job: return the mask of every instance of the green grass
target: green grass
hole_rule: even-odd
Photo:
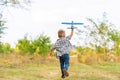
[[[37,61],[38,59],[34,61],[31,61],[31,62],[27,60],[26,62],[20,65],[16,64],[18,65],[13,64],[3,63],[4,61],[1,56],[0,67],[0,80],[120,80],[120,64],[118,63],[105,63],[99,64],[89,65],[78,63],[74,63],[70,64],[69,71],[69,75],[70,73],[69,77],[65,78],[66,79],[61,79],[61,74],[59,66],[59,61],[55,59],[54,60],[50,60],[46,61],[46,60],[41,61],[38,63]]]

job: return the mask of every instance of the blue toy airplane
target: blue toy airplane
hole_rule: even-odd
[[[72,26],[75,25],[83,25],[85,23],[78,23],[71,21],[73,22],[62,22],[62,24],[71,25],[71,27],[66,28],[68,29],[76,29],[77,27]]]

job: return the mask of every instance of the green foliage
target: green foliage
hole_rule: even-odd
[[[0,39],[2,36],[3,33],[4,35],[4,29],[5,31],[6,27],[4,27],[5,23],[5,21],[1,20],[1,17],[0,20]]]
[[[113,25],[109,22],[108,21],[106,18],[106,16],[104,12],[103,17],[100,22],[100,18],[99,21],[95,21],[95,20],[91,18],[87,18],[88,22],[90,22],[91,25],[83,27],[86,28],[83,30],[87,31],[83,34],[87,36],[83,37],[85,38],[84,42],[87,48],[88,47],[89,47],[93,49],[97,50],[97,52],[98,52],[102,53],[100,52],[107,53],[106,51],[108,50],[101,51],[104,49],[107,49],[109,44],[111,41],[111,40],[108,35],[108,34],[112,29],[113,31],[114,26],[115,25]],[[80,34],[81,35],[80,31],[78,29],[78,34],[77,32],[78,38],[80,36],[81,38]]]
[[[0,53],[11,53],[12,51],[11,47],[9,43],[3,43],[5,44],[1,43],[0,44]]]
[[[31,45],[29,39],[28,41],[27,37],[22,38],[24,39],[18,40],[18,44],[15,46],[18,47],[21,52],[21,53],[25,54],[26,53],[30,53],[31,49]]]
[[[101,22],[98,24],[94,21],[92,19],[88,19],[90,22],[94,24],[94,25],[90,33],[90,37],[92,38],[94,42],[90,43],[93,45],[93,43],[95,48],[96,46],[97,45],[102,47],[106,47],[106,46],[108,42],[107,33],[109,30],[109,25],[107,25],[106,21]]]
[[[4,33],[4,30],[7,28],[3,26],[6,24],[4,23],[6,22],[1,19],[2,17],[1,15],[0,20],[0,39]],[[4,52],[3,48],[4,46],[2,42],[0,40],[0,53],[3,53]]]
[[[98,46],[96,46],[96,51],[99,53],[103,53],[102,47]]]
[[[22,5],[25,4],[27,5],[29,3],[30,5],[31,0],[0,0],[0,5],[4,6],[3,5],[7,6],[5,5],[10,6],[12,6],[15,5],[13,6],[18,5],[20,6],[22,3]]]
[[[76,50],[79,52],[83,51],[83,47],[79,46],[75,48],[77,49]]]
[[[82,38],[86,38],[84,40],[85,45],[83,49],[83,47],[79,47],[78,46],[77,51],[81,53],[77,55],[79,56],[78,57],[81,62],[86,62],[88,63],[96,61],[98,62],[105,61],[113,61],[113,62],[118,60],[119,62],[119,60],[115,57],[120,56],[120,32],[117,30],[115,30],[115,26],[109,22],[108,21],[104,15],[102,21],[96,21],[90,18],[86,19],[92,24],[88,26],[84,26],[84,29],[83,30],[87,31],[84,34],[82,33],[83,35],[87,35],[86,36]],[[78,36],[82,37],[80,33],[85,31],[80,31],[79,29],[77,33],[78,37],[80,37]],[[81,40],[80,38],[79,42]]]
[[[11,47],[9,43],[4,43],[3,46],[3,53],[11,53],[12,51]]]
[[[109,31],[108,34],[108,35],[112,41],[118,41],[119,43],[120,39],[120,32],[116,30],[111,30],[113,31]]]
[[[120,32],[116,30],[113,30],[109,32],[108,35],[110,39],[114,42],[113,50],[115,51],[117,55],[120,55]]]
[[[51,45],[50,38],[42,34],[36,39],[32,40],[28,40],[27,37],[24,37],[24,39],[18,40],[18,44],[15,46],[19,48],[17,49],[19,49],[21,53],[26,54],[26,53],[35,54],[33,53],[43,55],[47,55],[50,49]]]
[[[3,45],[0,41],[0,53],[3,53]]]
[[[42,55],[47,55],[50,49],[51,45],[51,43],[50,38],[42,34],[43,35],[41,35],[36,39],[32,41],[32,48],[36,51],[34,52]]]

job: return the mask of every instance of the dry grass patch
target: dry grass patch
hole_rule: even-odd
[[[61,72],[59,66],[59,60],[54,57],[45,57],[37,55],[21,55],[11,54],[9,55],[0,55],[0,80],[64,80],[62,79],[61,78]],[[79,63],[75,61],[75,64],[74,61],[75,57],[74,56],[70,65],[69,72],[70,76],[64,79],[65,80],[120,80],[120,64],[118,63],[106,63],[96,64],[88,65]],[[18,65],[15,65],[16,64]]]

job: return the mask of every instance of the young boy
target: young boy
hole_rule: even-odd
[[[57,53],[56,54],[57,57],[59,58],[61,71],[62,75],[61,78],[65,78],[65,77],[69,76],[68,70],[69,66],[69,53],[68,52],[73,48],[69,40],[70,40],[73,35],[74,30],[72,29],[71,28],[71,32],[69,36],[65,37],[65,31],[64,30],[60,30],[58,31],[58,35],[59,39],[57,39],[56,43],[53,45],[51,49],[49,54],[50,54],[51,57],[52,55],[52,53],[55,49]]]

